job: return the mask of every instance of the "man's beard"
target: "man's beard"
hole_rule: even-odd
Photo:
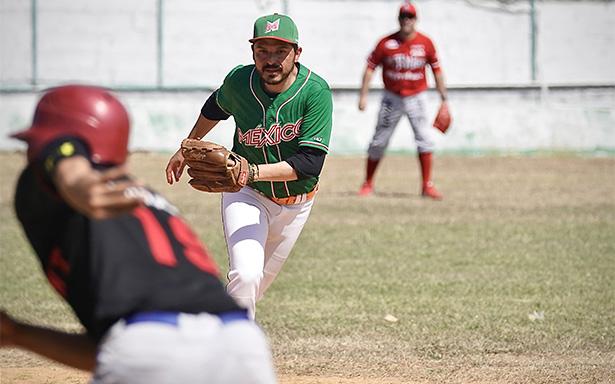
[[[280,64],[279,66],[275,65],[266,65],[259,73],[264,83],[270,85],[277,85],[285,81],[289,76],[292,73],[293,67],[292,67],[286,72],[283,71],[283,67]],[[270,72],[266,72],[267,69],[281,69],[282,71],[277,73],[273,74],[274,78],[269,77],[272,75]],[[279,78],[276,77],[279,76]]]

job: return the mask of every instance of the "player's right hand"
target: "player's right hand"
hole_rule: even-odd
[[[361,96],[359,99],[358,109],[361,111],[363,111],[366,109],[367,105],[367,101],[366,97]]]
[[[184,157],[180,148],[170,159],[167,165],[166,170],[166,176],[168,184],[172,185],[174,181],[179,181],[185,167]]]

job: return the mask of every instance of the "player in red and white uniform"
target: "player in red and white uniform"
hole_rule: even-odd
[[[381,39],[368,58],[360,92],[359,110],[365,110],[370,81],[376,68],[381,65],[385,90],[375,131],[369,146],[366,168],[366,178],[358,194],[364,196],[372,194],[374,186],[374,175],[378,165],[383,156],[392,135],[403,114],[407,116],[414,132],[422,176],[422,196],[440,200],[442,196],[434,187],[431,176],[434,143],[431,137],[432,131],[426,115],[424,91],[428,88],[426,77],[426,65],[433,71],[437,90],[444,104],[447,99],[447,91],[434,44],[429,37],[416,30],[417,14],[415,5],[408,3],[401,6],[399,12],[400,30]]]

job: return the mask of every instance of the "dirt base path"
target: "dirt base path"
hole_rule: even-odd
[[[305,376],[282,373],[278,376],[279,384],[420,384],[462,383],[475,384],[484,383],[503,384],[516,383],[520,384],[539,383],[557,384],[566,383],[584,383],[591,384],[615,382],[615,353],[590,353],[586,356],[532,356],[504,355],[482,360],[421,361],[409,362],[411,372],[403,378],[387,377],[371,377],[354,373],[338,377],[313,375]],[[89,374],[47,361],[33,356],[26,365],[22,359],[18,364],[7,364],[0,367],[0,384],[87,384],[90,378]]]
[[[89,379],[90,375],[77,370],[58,366],[49,366],[47,367],[15,368],[4,368],[0,369],[0,383],[6,384],[87,384]],[[286,375],[280,375],[279,380],[279,384],[397,384],[403,382],[395,379],[369,379],[357,378],[351,379],[319,377],[313,377]]]

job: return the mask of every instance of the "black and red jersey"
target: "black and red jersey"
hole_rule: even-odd
[[[109,327],[119,319],[131,314],[144,311],[173,311],[189,313],[217,313],[240,309],[227,292],[219,279],[216,264],[194,233],[178,214],[177,209],[159,194],[148,188],[138,187],[130,191],[140,195],[146,203],[130,212],[111,219],[93,220],[74,210],[61,199],[50,181],[49,161],[45,167],[44,156],[40,161],[30,163],[23,171],[18,182],[15,197],[16,213],[50,283],[67,301],[91,337],[98,341]],[[57,141],[43,154],[56,153],[55,147],[63,144]]]

